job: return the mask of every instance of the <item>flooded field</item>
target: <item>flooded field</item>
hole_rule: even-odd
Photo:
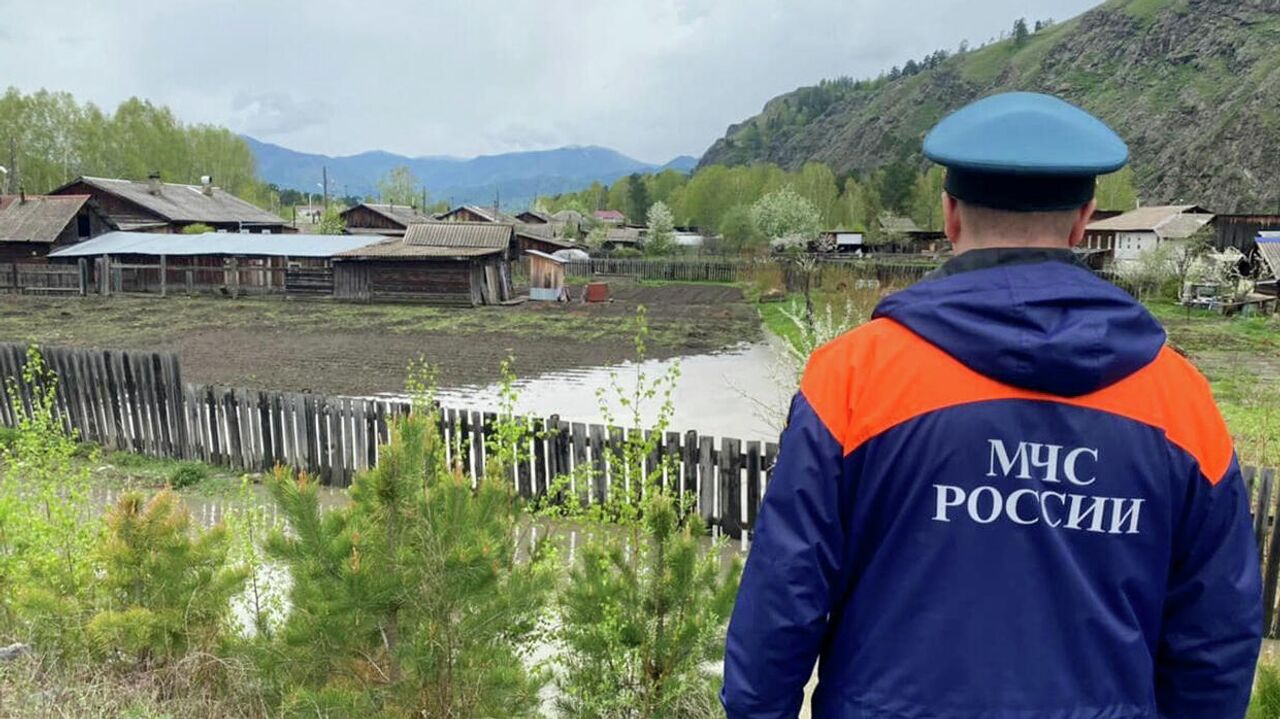
[[[566,420],[603,423],[602,398],[615,418],[630,416],[610,387],[615,383],[625,391],[634,390],[638,374],[650,381],[665,374],[673,366],[680,368],[673,395],[671,429],[751,440],[776,441],[791,392],[791,381],[780,348],[768,341],[740,345],[724,351],[669,359],[654,359],[639,364],[627,361],[611,367],[595,367],[547,373],[515,383],[519,394],[517,411],[546,417],[554,412]],[[438,393],[443,405],[469,409],[490,409],[498,406],[500,384],[447,386]],[[646,425],[657,419],[661,402],[647,401],[640,410]]]

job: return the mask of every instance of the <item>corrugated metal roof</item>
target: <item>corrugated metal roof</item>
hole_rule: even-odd
[[[507,249],[513,237],[514,231],[513,225],[481,222],[431,222],[410,225],[405,231],[404,242],[408,245],[459,248]]]
[[[229,255],[246,256],[328,257],[369,244],[369,237],[341,235],[272,234],[206,233],[193,235],[144,233],[116,231],[58,250],[48,255],[53,258],[85,257],[109,254],[125,254],[155,256]]]
[[[160,191],[153,194],[151,182],[108,178],[82,177],[71,183],[82,182],[105,192],[119,196],[170,221],[215,223],[286,224],[283,219],[216,187],[211,188],[207,194],[202,186],[167,183],[160,183]]]
[[[1205,214],[1181,214],[1171,218],[1155,230],[1158,236],[1165,239],[1185,239],[1194,235],[1213,220],[1213,216]]]
[[[88,195],[70,195],[66,196],[26,196],[25,201],[16,196],[0,197],[0,242],[26,242],[52,244],[75,218],[80,210],[89,199]]]
[[[406,240],[399,238],[393,238],[340,253],[335,257],[342,259],[421,259],[438,258],[442,259],[480,257],[501,253],[506,248],[466,247],[452,247],[408,244]]]
[[[1091,231],[1108,231],[1129,232],[1154,231],[1175,217],[1201,209],[1194,205],[1176,205],[1174,206],[1154,206],[1144,207],[1129,211],[1117,216],[1091,223],[1087,229]]]
[[[1271,271],[1273,277],[1280,278],[1280,235],[1271,235],[1264,233],[1258,237],[1257,242],[1258,252],[1264,262]]]

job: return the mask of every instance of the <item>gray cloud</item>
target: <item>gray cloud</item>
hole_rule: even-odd
[[[239,92],[231,102],[234,129],[248,134],[270,139],[280,135],[296,132],[324,123],[331,115],[332,110],[328,104],[320,99],[303,102],[296,100],[287,92],[276,91],[254,94]]]
[[[604,144],[645,160],[661,161],[682,153],[699,154],[730,124],[758,111],[768,99],[798,86],[838,75],[868,76],[968,38],[974,45],[1010,27],[1015,17],[1065,19],[1093,5],[1097,0],[737,0],[388,0],[372,4],[343,0],[113,0],[62,0],[55,2],[0,0],[1,76],[25,90],[66,90],[109,109],[133,94],[169,105],[186,121],[219,123],[300,150],[340,154],[379,149],[415,155],[468,155],[569,144]]]

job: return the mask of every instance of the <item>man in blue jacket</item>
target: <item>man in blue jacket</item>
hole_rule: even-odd
[[[883,300],[871,321],[814,352],[791,410],[728,632],[723,700],[729,719],[794,719],[817,660],[820,679],[812,703],[814,719],[1240,719],[1246,713],[1261,636],[1260,568],[1250,529],[1248,498],[1227,430],[1201,374],[1165,343],[1165,332],[1140,303],[1078,264],[1073,253],[1092,214],[1095,178],[1127,163],[1128,148],[1106,125],[1076,107],[1048,96],[1015,92],[984,99],[948,117],[925,138],[925,155],[947,168],[944,221],[956,256],[927,280]]]

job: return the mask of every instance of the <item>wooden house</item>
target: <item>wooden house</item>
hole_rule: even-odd
[[[1110,218],[1090,223],[1087,227],[1081,249],[1100,250],[1110,253],[1112,265],[1123,265],[1136,262],[1142,254],[1158,247],[1167,242],[1180,242],[1189,238],[1214,219],[1212,214],[1200,207],[1193,205],[1153,206],[1139,208]]]
[[[363,202],[342,211],[341,216],[349,234],[363,234],[389,236],[403,236],[408,226],[418,223],[431,222],[434,218],[411,206]]]
[[[518,255],[519,249],[513,225],[488,222],[452,221],[414,224],[410,226],[403,237],[389,239],[339,254],[334,259],[334,293],[336,298],[372,301],[407,301],[474,306],[500,304],[513,298],[511,263]]]
[[[200,185],[187,185],[161,182],[159,175],[152,175],[146,182],[90,177],[81,177],[53,191],[52,195],[89,195],[120,230],[167,233],[179,233],[192,224],[202,224],[223,232],[278,233],[293,231],[283,219],[206,182]]]
[[[556,238],[532,233],[524,226],[517,226],[516,235],[519,248],[523,252],[537,251],[550,254],[563,249],[573,249],[575,244]]]
[[[439,215],[434,219],[447,222],[501,223],[514,225],[522,223],[516,218],[493,207],[482,207],[474,205],[462,205]]]
[[[626,217],[620,211],[608,209],[609,210],[598,210],[593,213],[593,217],[597,222],[614,225],[623,225],[626,221]]]
[[[548,214],[534,210],[525,210],[516,214],[515,217],[521,223],[532,225],[547,225],[551,223],[551,218]]]
[[[20,194],[11,196],[0,195],[0,262],[44,262],[49,252],[98,236],[115,228],[112,222],[87,195],[44,196]]]

